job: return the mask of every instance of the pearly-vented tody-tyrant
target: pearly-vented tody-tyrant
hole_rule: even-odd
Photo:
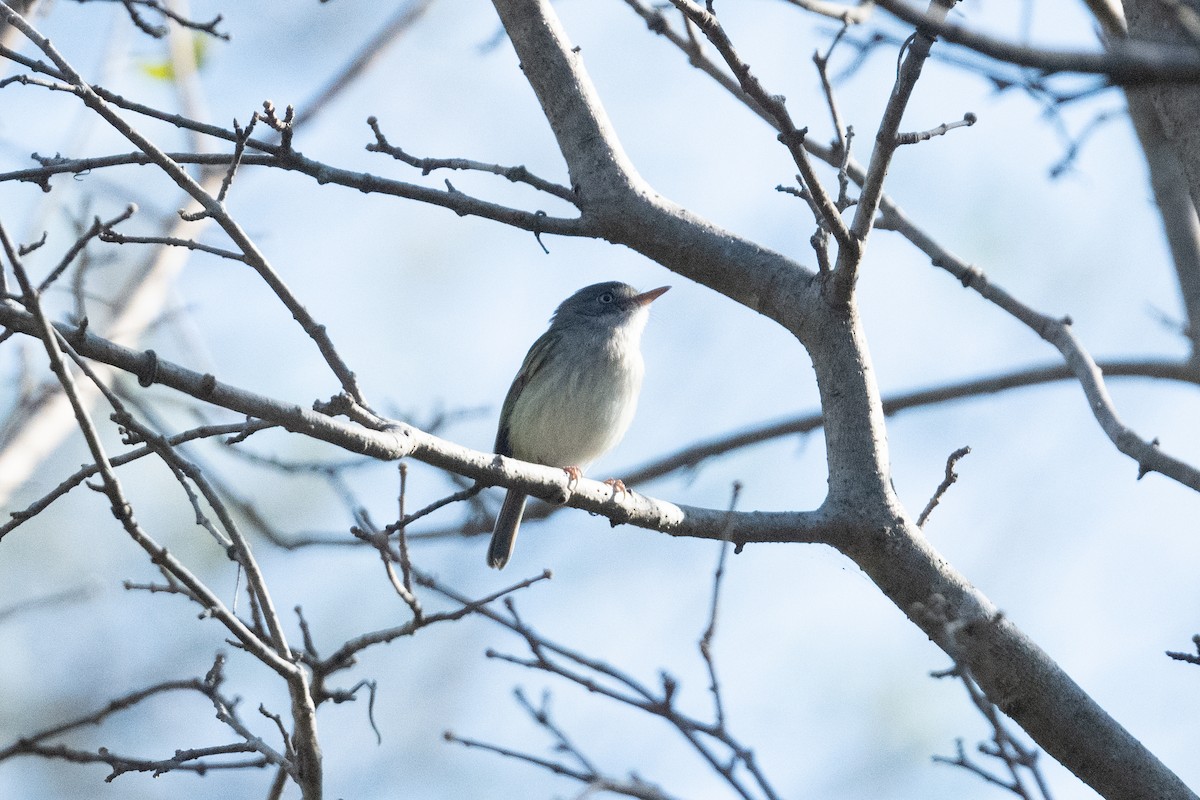
[[[669,289],[665,286],[642,293],[622,282],[606,282],[585,287],[566,299],[556,310],[547,331],[534,342],[508,392],[502,408],[495,446],[497,454],[565,469],[575,479],[585,467],[617,444],[627,429],[634,415],[644,371],[639,342],[648,317],[649,304]],[[487,557],[489,566],[502,569],[510,558],[528,496],[517,490],[509,489],[497,518]]]

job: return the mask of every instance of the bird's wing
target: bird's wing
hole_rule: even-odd
[[[537,372],[543,368],[548,361],[548,356],[554,349],[554,345],[560,337],[560,332],[552,328],[539,337],[530,348],[507,394],[502,407],[494,450],[498,455],[513,456],[509,439],[509,424],[514,406],[523,389]]]

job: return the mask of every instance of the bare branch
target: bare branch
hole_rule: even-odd
[[[550,216],[541,212],[530,212],[482,200],[460,191],[441,190],[338,168],[295,154],[285,157],[279,148],[251,140],[250,146],[260,145],[272,151],[264,154],[242,156],[241,163],[246,165],[271,166],[308,175],[324,183],[346,186],[364,192],[396,196],[446,208],[461,216],[477,216],[531,232],[570,236],[591,237],[596,235],[595,226],[581,219]],[[0,173],[0,181],[24,181],[46,186],[47,177],[57,174],[77,174],[107,167],[154,163],[150,156],[140,153],[73,159],[59,159],[36,168]],[[232,155],[220,153],[173,153],[166,154],[174,163],[212,166],[229,165]],[[245,254],[233,256],[227,251],[193,243],[189,240],[170,240],[163,243],[203,250],[222,256],[245,261]],[[219,132],[233,137],[234,133],[196,123],[195,128],[208,128],[205,133]],[[112,236],[114,241],[123,238]],[[127,241],[139,241],[131,237]]]
[[[1167,651],[1166,655],[1175,660],[1182,661],[1200,666],[1200,634],[1192,636],[1193,645],[1196,647],[1196,654],[1191,654],[1183,652]]]
[[[632,491],[622,495],[601,482],[585,478],[571,483],[562,470],[475,451],[431,435],[406,423],[395,423],[372,430],[218,382],[214,376],[198,373],[161,359],[156,359],[155,381],[202,400],[337,445],[345,450],[386,460],[411,457],[491,485],[519,488],[530,495],[561,500],[566,504],[609,517],[617,522],[649,527],[673,535],[714,539],[727,538],[736,543],[755,541],[826,541],[826,537],[839,537],[847,533],[822,511],[736,513],[730,518],[726,511],[678,505],[653,499]],[[145,353],[125,348],[77,328],[62,325],[58,328],[77,353],[140,376],[147,365]],[[0,303],[0,324],[34,336],[37,326],[29,313]]]
[[[147,34],[156,38],[166,37],[168,31],[165,25],[153,25],[140,14],[139,7],[151,10],[165,19],[172,21],[184,28],[207,34],[215,38],[227,41],[231,38],[229,34],[218,31],[217,27],[223,20],[223,16],[219,14],[209,22],[194,21],[179,14],[159,0],[118,0],[124,7],[134,25]]]
[[[724,728],[726,723],[724,707],[720,685],[716,672],[715,662],[712,653],[712,643],[716,632],[721,585],[730,546],[728,540],[722,543],[718,560],[714,573],[708,622],[699,642],[699,648],[709,676],[709,690],[713,696],[715,718],[718,727]],[[734,511],[743,486],[739,482],[735,482],[732,487],[729,508],[730,514]]]
[[[1010,731],[999,710],[982,692],[967,666],[957,661],[953,668],[933,673],[936,678],[956,677],[960,679],[972,703],[988,723],[992,731],[992,743],[979,745],[978,752],[1001,762],[1008,773],[1007,780],[984,769],[966,756],[961,739],[957,743],[957,757],[952,759],[935,755],[932,761],[961,767],[979,776],[988,782],[1006,789],[1024,800],[1034,800],[1035,795],[1027,782],[1025,772],[1033,779],[1039,790],[1037,796],[1045,800],[1051,800],[1051,795],[1039,765],[1037,749],[1025,745]],[[948,638],[953,638],[955,633],[951,630]],[[954,627],[952,620],[948,625]]]
[[[314,666],[314,674],[327,675],[352,665],[356,654],[369,647],[390,642],[402,637],[411,636],[421,629],[440,622],[460,619],[472,613],[479,613],[490,616],[487,608],[488,604],[541,581],[551,579],[551,572],[545,571],[536,576],[526,579],[479,599],[471,600],[456,594],[452,596],[446,593],[434,577],[414,571],[417,584],[434,589],[445,596],[449,596],[461,605],[449,612],[428,613],[405,624],[360,635],[346,642],[335,652]]]
[[[737,79],[733,78],[717,64],[704,56],[691,35],[680,34],[673,29],[659,8],[649,6],[639,0],[625,0],[626,4],[643,19],[651,31],[665,38],[689,56],[689,63],[707,74],[720,84],[723,88],[765,121],[774,126],[776,122],[771,113],[741,87]]]
[[[10,521],[0,526],[0,538],[43,511],[52,503],[88,479],[99,473],[99,467],[93,464],[83,467],[64,480],[50,492],[23,510],[10,512]],[[167,441],[172,447],[195,439],[266,429],[273,426],[269,423],[255,422],[224,425],[204,426],[168,438]],[[114,466],[120,466],[154,453],[152,447],[144,446],[110,458],[110,463]]]
[[[112,233],[112,229],[118,224],[131,218],[137,211],[136,205],[130,203],[121,214],[107,221],[102,221],[97,217],[89,228],[77,238],[60,260],[59,264],[38,284],[37,291],[42,294],[57,280],[82,252],[91,239],[100,237],[101,241],[106,233]]]
[[[919,516],[916,523],[918,527],[923,527],[934,509],[948,490],[958,479],[958,475],[954,470],[956,463],[972,451],[968,447],[961,447],[950,454],[946,463],[944,479],[939,485]]]
[[[535,723],[546,730],[555,741],[554,749],[559,752],[567,753],[578,761],[581,767],[593,776],[598,775],[598,771],[590,760],[574,743],[561,727],[553,719],[550,708],[550,695],[549,691],[544,692],[540,706],[535,707],[521,688],[517,687],[513,692],[516,701]]]
[[[673,726],[677,731],[739,797],[749,800],[754,797],[749,780],[757,792],[769,800],[779,800],[777,795],[754,757],[753,751],[741,744],[721,721],[705,722],[680,711],[675,704],[676,681],[664,672],[660,676],[660,686],[652,688],[622,670],[594,657],[553,642],[540,634],[520,618],[511,599],[506,599],[504,614],[485,607],[478,612],[522,637],[532,655],[528,659],[489,650],[487,656],[561,677],[589,691],[661,718]],[[461,596],[447,587],[435,583],[430,586],[438,593],[461,602]],[[533,762],[549,768],[552,762],[529,758]],[[488,745],[495,752],[509,752]],[[743,766],[749,777],[740,773]]]
[[[99,233],[98,238],[103,242],[120,245],[127,244],[142,244],[161,245],[171,247],[178,247],[193,251],[204,252],[225,259],[248,264],[245,254],[201,243],[193,239],[165,236],[129,236],[105,229]],[[197,219],[205,216],[202,211]]]
[[[523,165],[508,167],[460,158],[418,158],[407,153],[400,148],[390,144],[381,129],[377,117],[368,117],[367,123],[376,137],[376,142],[366,145],[367,151],[384,153],[411,166],[420,169],[425,176],[438,169],[478,171],[502,176],[512,182],[523,183],[541,191],[551,194],[572,204],[578,204],[578,199],[573,191],[567,187],[548,181],[530,173]]]
[[[789,151],[803,178],[803,182],[820,213],[818,223],[827,228],[843,250],[857,251],[859,246],[852,238],[835,205],[820,183],[804,145],[807,129],[797,129],[781,96],[769,94],[739,55],[715,15],[690,0],[671,0],[673,4],[701,29],[723,58],[740,83],[743,90],[771,115],[780,133],[778,137]]]
[[[909,41],[876,133],[875,141],[850,229],[850,235],[860,243],[865,242],[871,231],[883,196],[883,185],[896,149],[901,143],[898,133],[904,113],[934,43],[934,39],[922,27]],[[861,246],[854,248],[841,247],[834,271],[834,291],[839,298],[848,298],[853,290],[861,263],[862,253]],[[927,14],[935,19],[943,19],[957,0],[932,0]]]
[[[94,90],[45,37],[32,28],[14,9],[0,3],[0,17],[17,28],[46,55],[84,103],[119,133],[131,142],[207,212],[246,256],[247,263],[258,273],[314,342],[345,391],[360,402],[364,402],[353,373],[337,353],[325,327],[317,322],[294,295],[255,244],[236,222],[226,213],[219,203],[176,162],[128,123]]]
[[[1083,389],[1094,417],[1117,450],[1136,460],[1139,478],[1150,472],[1158,472],[1196,491],[1200,491],[1200,470],[1164,452],[1155,440],[1146,442],[1120,420],[1108,391],[1100,368],[1072,332],[1070,318],[1054,319],[1032,309],[990,281],[980,269],[965,262],[917,229],[897,209],[884,205],[883,213],[889,227],[905,230],[905,236],[930,257],[932,264],[954,275],[960,282],[1017,319],[1058,350]]]
[[[288,771],[294,771],[294,766],[289,760],[246,729],[234,711],[237,701],[224,696],[220,690],[223,679],[224,655],[218,654],[205,678],[165,681],[118,697],[108,702],[104,707],[35,733],[25,735],[8,747],[0,748],[0,761],[22,755],[31,755],[80,763],[103,763],[113,767],[107,782],[129,771],[151,772],[156,776],[173,771],[187,771],[203,774],[210,770],[256,769],[273,763]],[[151,698],[177,691],[196,692],[207,698],[217,711],[217,717],[243,740],[232,744],[211,747],[176,750],[170,759],[149,759],[118,755],[107,748],[100,748],[94,752],[48,743],[53,738],[85,728],[99,725],[111,716],[130,709]],[[250,760],[203,760],[215,755],[228,755],[238,753],[260,753],[262,757]]]
[[[1046,73],[1068,72],[1105,75],[1116,85],[1132,85],[1153,82],[1193,82],[1200,78],[1200,52],[1193,48],[1127,39],[1112,41],[1105,52],[1087,52],[1040,49],[999,40],[944,21],[935,15],[915,9],[904,0],[875,0],[878,5],[908,23],[915,25],[948,42],[966,47],[988,57],[1011,64],[1040,70]]]
[[[824,55],[818,51],[814,52],[812,58],[821,82],[822,90],[830,115],[836,143],[848,143],[847,127],[843,124],[834,95],[833,87],[828,74],[828,65],[833,52],[849,27],[849,23],[845,23],[842,28],[835,36]],[[843,153],[843,162],[849,159],[849,148],[845,145]]]
[[[469,749],[478,749],[494,753],[501,756],[511,758],[543,768],[554,774],[572,778],[598,791],[608,792],[644,800],[676,800],[673,796],[666,794],[661,789],[634,776],[629,781],[621,781],[601,776],[590,770],[577,768],[536,756],[520,751],[461,736],[447,730],[442,734],[445,741],[461,745]]]
[[[901,146],[919,143],[943,135],[956,128],[973,126],[978,119],[974,113],[969,112],[964,115],[962,119],[954,122],[944,123],[932,129],[920,132],[902,133],[897,134],[897,144]]]

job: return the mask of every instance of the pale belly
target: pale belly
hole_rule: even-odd
[[[622,359],[607,357],[591,359],[588,367],[572,366],[555,385],[536,380],[526,387],[513,409],[509,430],[509,440],[513,455],[520,459],[557,467],[578,466],[582,469],[618,443],[627,429],[635,412],[643,371],[641,356],[635,351]]]

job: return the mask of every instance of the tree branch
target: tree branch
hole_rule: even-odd
[[[85,104],[140,150],[174,182],[203,208],[206,213],[218,224],[245,255],[248,264],[258,273],[314,342],[345,391],[360,402],[364,402],[353,373],[338,354],[324,326],[319,324],[299,301],[255,244],[212,195],[152,142],[132,127],[94,90],[45,37],[35,30],[11,7],[0,2],[0,17],[18,29],[53,62],[58,71]]]
[[[819,180],[804,145],[807,129],[797,129],[781,97],[768,94],[748,65],[741,58],[715,15],[690,0],[670,0],[682,13],[701,30],[718,51],[740,83],[742,90],[769,114],[779,132],[779,139],[789,151],[799,171],[816,213],[818,225],[830,232],[842,250],[858,254],[861,237],[856,241],[848,230],[837,207]]]
[[[1194,797],[1181,781],[1111,718],[1043,652],[996,612],[995,607],[937,554],[908,518],[891,488],[883,412],[860,318],[853,305],[831,307],[820,302],[811,273],[778,272],[767,258],[742,258],[737,244],[700,254],[688,247],[697,240],[711,242],[712,227],[661,200],[626,165],[599,102],[549,3],[542,0],[493,0],[571,170],[573,185],[590,176],[597,185],[580,187],[581,195],[611,202],[603,213],[620,215],[621,220],[606,218],[606,238],[630,245],[669,268],[707,284],[740,302],[762,287],[759,296],[786,300],[786,307],[747,302],[798,335],[811,355],[825,415],[826,451],[829,467],[829,492],[818,514],[846,530],[835,545],[867,572],[884,593],[943,648],[960,650],[984,689],[1048,751],[1103,794]],[[942,624],[930,621],[923,612],[939,597],[964,634],[961,641],[947,642]],[[656,247],[630,231],[636,228],[669,238],[670,247]],[[1085,740],[1078,735],[1081,723],[1090,734]],[[594,210],[585,203],[584,216]]]
[[[1113,42],[1105,52],[1085,52],[1042,49],[1015,44],[974,32],[962,26],[942,21],[909,5],[905,0],[875,0],[878,5],[905,22],[928,30],[939,38],[951,43],[963,46],[988,57],[1011,64],[1036,69],[1048,74],[1067,72],[1104,75],[1117,85],[1130,85],[1157,82],[1189,83],[1200,79],[1200,52],[1193,48],[1127,39]]]
[[[859,244],[856,248],[840,248],[833,279],[834,289],[842,299],[847,298],[853,290],[861,263],[863,246],[872,229],[883,195],[884,181],[896,149],[900,146],[899,129],[904,113],[935,40],[922,27],[910,40],[876,133],[875,143],[863,181],[850,232]],[[936,20],[944,19],[956,0],[932,0],[927,15]]]
[[[385,461],[410,457],[487,484],[511,487],[610,518],[615,523],[650,528],[676,536],[723,539],[728,511],[677,505],[633,492],[615,493],[610,485],[585,478],[571,483],[561,470],[472,450],[427,433],[409,424],[381,421],[378,429],[371,429],[219,382],[214,376],[198,373],[162,359],[155,359],[155,382],[204,401],[352,451]],[[825,542],[840,537],[846,531],[821,512],[739,512],[732,515],[727,531],[729,540],[739,544],[756,541],[794,541]],[[126,348],[75,327],[61,324],[54,326],[79,354],[137,375],[145,374],[146,353]],[[29,313],[0,302],[0,325],[35,336],[36,324]]]
[[[1196,491],[1200,491],[1200,469],[1162,451],[1156,440],[1148,441],[1141,438],[1120,420],[1099,368],[1072,331],[1070,318],[1055,319],[1034,310],[991,282],[981,270],[965,262],[918,230],[897,209],[884,207],[887,227],[905,230],[905,236],[930,257],[932,264],[955,276],[962,284],[1017,319],[1059,351],[1068,367],[1080,383],[1088,400],[1090,410],[1102,429],[1118,450],[1137,462],[1139,478],[1150,472],[1158,472]]]

